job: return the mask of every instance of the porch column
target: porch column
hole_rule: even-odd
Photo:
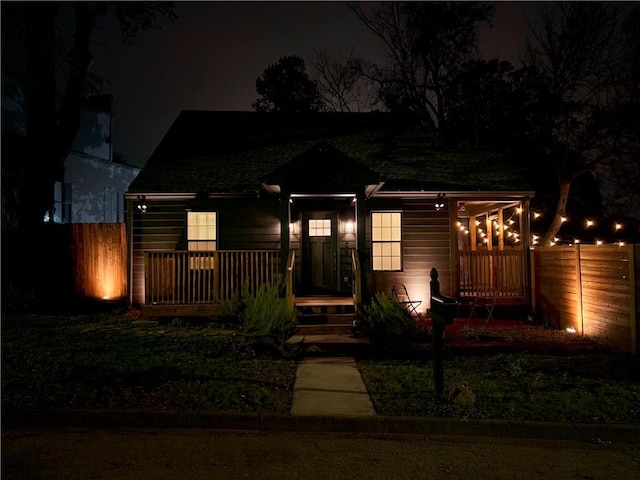
[[[290,192],[285,190],[281,190],[280,201],[280,241],[281,263],[281,271],[282,275],[286,275],[287,262],[290,246],[290,208],[289,204],[290,196]]]
[[[523,267],[524,283],[526,302],[529,312],[531,311],[533,304],[531,285],[531,241],[532,243],[530,224],[531,219],[530,210],[530,197],[526,196],[523,201],[519,219],[521,230],[521,240],[523,251]]]
[[[361,270],[360,274],[362,298],[363,302],[369,297],[367,282],[367,278],[370,272],[369,257],[366,253],[366,229],[367,211],[365,203],[365,194],[364,189],[359,189],[356,193],[356,214],[357,236],[356,241],[358,257],[360,262]]]

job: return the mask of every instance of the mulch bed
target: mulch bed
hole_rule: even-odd
[[[443,348],[458,351],[479,352],[490,351],[494,353],[523,351],[553,353],[572,354],[602,351],[608,348],[590,339],[575,333],[570,333],[563,330],[550,329],[540,325],[525,322],[521,320],[505,319],[493,319],[487,322],[480,319],[458,318],[450,325],[445,326]],[[431,319],[421,319],[420,324],[427,328],[431,327]]]

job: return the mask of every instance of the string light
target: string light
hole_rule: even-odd
[[[561,216],[561,223],[563,223],[567,221],[568,220],[566,216]]]
[[[599,246],[603,244],[602,240],[597,240],[596,243],[597,246]]]
[[[616,223],[615,226],[615,230],[617,231],[622,229],[622,224],[618,223]]]
[[[586,223],[587,228],[588,228],[594,225],[594,221],[589,219],[588,220],[587,218]]]

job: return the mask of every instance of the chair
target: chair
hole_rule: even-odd
[[[477,315],[479,309],[485,311],[487,316],[484,322],[487,322],[493,318],[493,314],[497,298],[495,292],[490,289],[486,288],[480,288],[477,294],[472,303],[472,307],[468,318],[475,318],[474,315]]]
[[[420,300],[411,300],[408,293],[407,289],[405,285],[401,283],[395,283],[392,288],[392,294],[398,301],[406,309],[409,314],[414,315],[421,317],[421,313],[416,308],[423,302]]]

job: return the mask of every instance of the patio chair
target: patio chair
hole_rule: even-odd
[[[485,323],[492,319],[497,297],[494,291],[488,288],[480,288],[476,296],[471,304],[472,307],[468,318],[474,318],[478,314],[478,310],[482,310],[486,315]]]
[[[411,300],[408,293],[407,289],[405,285],[401,283],[395,283],[392,288],[392,294],[407,311],[409,314],[417,316],[420,318],[422,315],[416,308],[423,302],[420,300]]]

